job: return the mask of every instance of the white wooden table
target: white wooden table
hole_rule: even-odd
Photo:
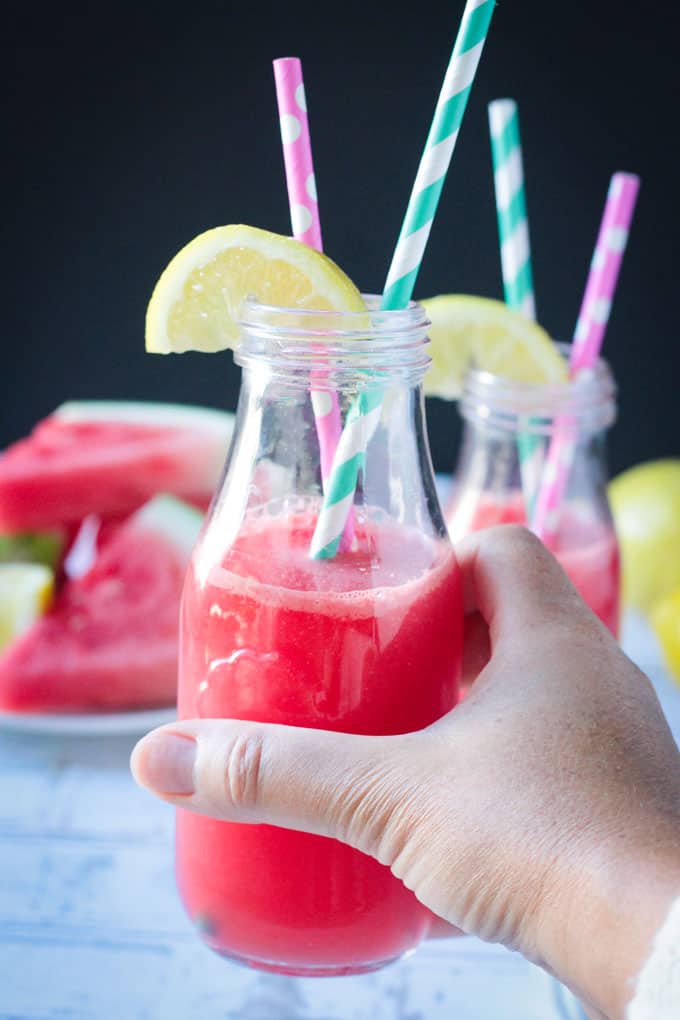
[[[223,961],[202,945],[183,914],[173,885],[172,810],[135,787],[128,771],[128,755],[135,738],[38,737],[0,731],[0,1017],[4,1020],[91,1020],[169,1020],[199,1017],[203,1020],[454,1020],[553,1020],[580,1015],[555,983],[517,956],[469,938],[425,944],[409,959],[370,976],[334,979],[294,979],[261,974]],[[640,622],[628,621],[623,640],[627,649],[654,680],[677,738],[680,734],[680,692],[663,673],[655,641]]]

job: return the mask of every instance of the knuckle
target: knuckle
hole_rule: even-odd
[[[360,769],[355,768],[350,783],[343,782],[341,791],[337,793],[334,827],[344,841],[376,858],[382,863],[391,866],[401,850],[411,831],[411,817],[409,791],[400,770],[389,767],[385,761],[364,764]]]
[[[352,806],[348,819],[348,828],[355,840],[362,841],[369,847],[371,852],[377,855],[389,829],[394,807],[390,789],[383,776],[376,775],[371,777],[367,776],[357,791],[351,802]]]
[[[238,733],[230,740],[226,749],[223,778],[223,790],[227,804],[236,808],[245,809],[254,807],[258,801],[262,784],[264,736],[260,730],[253,728]]]
[[[518,572],[527,575],[541,574],[546,571],[552,574],[555,564],[554,558],[537,536],[527,528],[518,524],[508,524],[494,527],[480,533],[485,544],[487,553],[514,565]]]
[[[509,524],[493,529],[494,533],[493,537],[507,554],[516,556],[517,558],[534,560],[545,555],[545,548],[539,539],[527,528],[518,524]]]

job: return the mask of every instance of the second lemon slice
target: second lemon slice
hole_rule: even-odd
[[[680,588],[677,589],[660,600],[653,608],[650,615],[650,621],[659,641],[667,667],[675,681],[680,685]]]
[[[250,295],[267,304],[286,307],[347,311],[363,311],[365,305],[357,288],[341,269],[328,257],[293,239],[246,225],[231,225],[215,228],[199,235],[176,254],[158,280],[147,309],[146,326],[146,349],[154,353],[179,353],[190,350],[212,352],[232,347],[239,334],[237,320],[244,300]]]
[[[473,362],[481,369],[517,382],[532,383],[557,383],[566,381],[567,373],[564,362],[551,338],[544,329],[500,301],[475,296],[452,294],[426,299],[421,302],[432,324],[429,330],[432,365],[425,378],[425,390],[427,394],[453,400],[460,396],[463,378],[468,365]]]

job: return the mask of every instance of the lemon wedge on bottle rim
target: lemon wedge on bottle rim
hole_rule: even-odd
[[[349,311],[364,311],[365,304],[358,289],[347,276],[330,258],[291,238],[246,225],[230,225],[213,228],[197,236],[174,256],[157,282],[147,309],[146,324],[146,350],[153,353],[179,353],[190,351],[214,352],[232,347],[239,336],[238,320],[244,300],[251,296],[265,304],[290,308]]]
[[[466,294],[445,294],[421,301],[431,325],[428,331],[431,342],[429,350],[432,364],[425,377],[425,393],[453,401],[460,397],[464,375],[471,362],[482,370],[520,383],[543,384],[567,382],[568,374],[564,360],[547,332],[539,325],[500,301]]]

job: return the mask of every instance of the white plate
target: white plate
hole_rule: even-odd
[[[176,720],[176,708],[171,708],[115,713],[65,714],[41,714],[0,712],[0,730],[9,730],[29,734],[34,734],[74,736],[140,735],[155,727]]]

